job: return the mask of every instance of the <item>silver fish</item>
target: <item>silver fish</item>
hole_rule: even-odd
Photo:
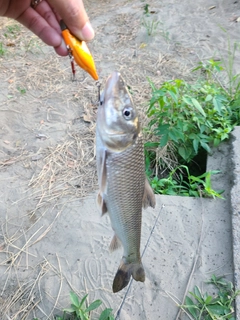
[[[137,281],[145,282],[145,272],[141,261],[140,248],[141,233],[142,207],[150,206],[155,207],[155,196],[146,178],[145,173],[144,150],[142,136],[140,132],[140,125],[136,108],[121,76],[118,72],[114,72],[107,80],[104,92],[103,92],[97,116],[96,143],[97,166],[99,187],[98,200],[102,214],[109,213],[111,224],[115,234],[110,245],[110,250],[115,250],[122,244],[124,250],[122,259],[120,265],[113,282],[113,292],[117,292],[123,289],[129,282],[131,276]]]

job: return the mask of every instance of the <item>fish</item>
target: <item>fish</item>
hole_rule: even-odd
[[[140,250],[142,215],[142,207],[147,208],[148,206],[155,207],[155,196],[145,174],[145,163],[143,139],[137,110],[134,105],[132,98],[124,81],[120,73],[115,71],[108,78],[103,92],[101,96],[100,103],[98,108],[96,126],[96,150],[97,170],[99,189],[97,200],[102,215],[108,213],[109,215],[114,235],[110,245],[110,251],[114,251],[121,246],[123,247],[123,255],[118,269],[113,282],[112,289],[114,293],[118,292],[128,285],[132,276],[134,280],[144,282],[145,280],[145,272],[142,264]]]

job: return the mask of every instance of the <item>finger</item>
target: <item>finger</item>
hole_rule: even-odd
[[[47,23],[59,33],[60,36],[61,34],[61,29],[59,23],[53,10],[48,3],[49,2],[43,1],[36,6],[35,11],[39,13],[47,22]]]
[[[59,14],[72,33],[78,38],[86,41],[94,39],[94,31],[91,25],[83,4],[82,0],[48,0],[49,3]]]
[[[17,19],[17,21],[18,21],[29,29],[35,34],[44,42],[48,45],[53,46],[58,54],[62,56],[64,56],[68,54],[65,43],[64,42],[61,35],[58,31],[50,25],[48,23],[43,17],[39,15],[39,13],[34,10],[34,9],[30,7],[24,11]]]

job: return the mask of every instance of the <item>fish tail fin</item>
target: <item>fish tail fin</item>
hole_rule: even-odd
[[[128,285],[129,282],[131,277],[132,276],[134,280],[144,282],[145,280],[145,272],[143,266],[141,262],[135,263],[125,264],[127,263],[122,262],[119,267],[114,279],[112,288],[114,293],[115,293],[121,290]]]

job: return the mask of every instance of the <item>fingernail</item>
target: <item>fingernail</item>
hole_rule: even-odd
[[[88,22],[86,22],[86,23],[83,28],[82,28],[80,32],[81,36],[81,40],[85,40],[88,41],[93,39],[95,34],[93,29],[90,23]]]
[[[66,45],[64,41],[62,40],[61,44],[57,47],[55,47],[56,52],[61,56],[66,56],[68,53]]]
[[[63,38],[60,46],[63,50],[67,50],[67,47],[65,41],[64,42]]]

